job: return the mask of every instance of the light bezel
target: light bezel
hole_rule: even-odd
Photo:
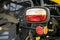
[[[26,22],[31,23],[44,23],[49,21],[50,17],[50,13],[49,9],[45,7],[36,6],[34,7],[30,7],[26,8],[24,12],[25,12],[24,16],[25,14],[24,18],[25,17],[24,19],[25,19]],[[46,20],[45,20],[41,22],[30,22],[26,20],[26,16],[26,11],[29,9],[34,9],[35,8],[40,8],[46,10],[47,17]]]

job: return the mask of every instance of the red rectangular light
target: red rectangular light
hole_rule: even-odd
[[[46,20],[47,16],[46,10],[41,8],[40,9],[38,8],[34,8],[32,9],[28,9],[26,12],[26,17],[25,15],[26,21],[31,22],[41,22],[45,20]]]

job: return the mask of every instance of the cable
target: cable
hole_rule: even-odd
[[[32,36],[33,37],[30,29],[29,32],[29,33],[25,40],[29,40],[28,39],[31,40],[33,40]],[[31,24],[31,29],[33,25],[34,24]],[[30,39],[29,39],[29,38],[30,38]]]
[[[33,1],[31,0],[30,0],[31,4],[31,7],[35,6],[34,5]]]
[[[44,6],[44,1],[42,0],[40,0],[41,6]]]
[[[58,15],[60,15],[59,8],[58,10],[57,6],[55,10],[57,11]]]
[[[39,6],[40,5],[37,1],[38,0],[36,0],[36,4]]]

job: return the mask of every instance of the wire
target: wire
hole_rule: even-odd
[[[37,1],[38,0],[36,0],[36,4],[39,6],[40,5]]]
[[[35,6],[34,5],[33,1],[31,0],[30,0],[31,4],[31,7]]]
[[[25,40],[29,40],[28,39],[31,40],[33,40],[32,36],[33,37],[30,29],[29,32],[29,33]],[[33,25],[34,24],[31,24],[31,29]],[[29,38],[30,38],[30,39],[29,39]]]
[[[44,6],[44,1],[42,0],[40,0],[41,6]]]

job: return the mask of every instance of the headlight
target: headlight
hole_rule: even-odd
[[[38,22],[42,22],[47,20],[47,17],[49,20],[49,15],[51,14],[48,13],[48,9],[40,7],[35,7],[31,8],[28,8],[26,11],[26,12],[25,16],[26,14],[25,18],[27,22],[32,22],[33,23]]]

